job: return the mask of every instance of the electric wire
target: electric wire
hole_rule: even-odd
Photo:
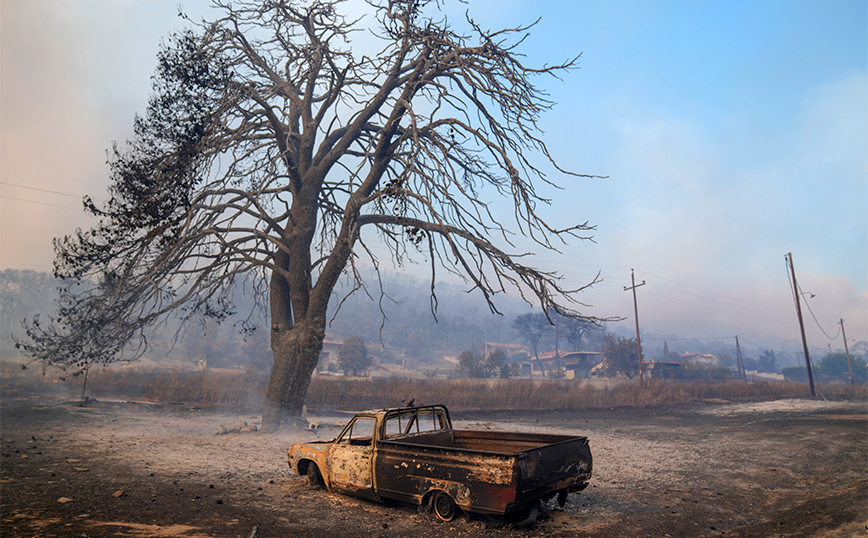
[[[789,315],[781,310],[739,299],[656,275],[638,267],[636,271],[652,277],[695,290],[701,294],[691,292],[660,284],[655,282],[655,286],[668,290],[674,293],[702,299],[703,304],[698,304],[694,302],[685,301],[666,295],[655,294],[646,290],[643,293],[666,298],[673,301],[678,301],[695,306],[699,306],[732,314],[740,314],[744,311],[750,311],[761,315],[748,317],[781,323],[788,323]],[[605,269],[615,269],[626,270],[626,268],[617,266],[601,266],[590,264],[582,264],[563,261],[547,260],[539,260],[545,263],[557,264]],[[629,278],[607,276],[603,275],[604,281],[595,285],[595,287],[615,287],[616,285],[605,282],[609,280],[629,282]],[[565,276],[576,276],[586,278],[591,278],[597,275],[590,275],[567,271],[560,273]],[[739,309],[739,313],[731,310],[709,307],[708,302],[720,304],[733,308]],[[773,317],[778,319],[768,319]]]
[[[83,196],[58,191],[50,190],[27,186],[21,185],[0,181],[0,185],[2,185],[20,188],[42,192],[59,195],[71,197],[81,199]]]
[[[1,194],[0,193],[0,198],[12,200],[19,201],[51,207],[65,209],[67,210],[84,212],[84,208],[78,208],[78,209],[60,205],[43,202],[24,199]]]
[[[806,299],[805,303],[811,315],[821,332],[830,340],[836,340],[840,334],[840,325],[837,333],[834,337],[829,335],[823,328],[811,308],[809,303]],[[800,293],[804,293],[801,289],[801,285],[798,285]]]
[[[767,316],[761,316],[748,314],[741,312],[720,308],[708,309],[713,311],[720,312],[727,314],[732,314],[739,315],[745,318],[751,318],[781,324],[788,324],[791,322],[781,319],[774,319]],[[667,300],[704,308],[708,308],[708,304],[702,304],[683,300],[664,295],[659,294],[645,290],[644,294],[659,297]]]
[[[719,302],[740,308],[748,308],[729,302],[741,303],[767,311],[771,312],[775,312],[782,315],[786,315],[784,312],[773,309],[770,309],[765,306],[735,298],[715,292],[680,282],[648,272],[643,270],[643,273],[649,276],[679,285],[687,288],[691,288],[700,292],[725,299],[725,301],[717,301]],[[686,294],[693,295],[683,291],[675,290],[659,284],[655,285]],[[705,297],[697,296],[706,299]]]
[[[789,258],[785,256],[785,265],[786,263],[788,281],[793,294],[793,298],[798,310],[799,295],[804,293],[797,281],[795,285],[789,271],[793,269]],[[805,304],[816,324],[822,333],[830,340],[836,340],[840,332],[840,325],[839,328],[839,332],[833,337],[826,332],[820,324],[816,316],[812,310],[808,301],[806,299]]]

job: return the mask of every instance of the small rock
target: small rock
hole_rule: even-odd
[[[113,497],[118,498],[119,498],[125,495],[125,494],[124,490],[118,490],[112,494]]]
[[[88,468],[78,467],[74,467],[73,470],[78,473],[85,472],[89,472],[89,470]]]
[[[72,500],[71,498],[64,497],[60,497],[57,501],[58,503],[65,504],[73,501]]]

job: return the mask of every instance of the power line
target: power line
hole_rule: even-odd
[[[651,337],[647,337],[647,336],[643,339],[653,341],[695,341],[718,340],[726,340],[736,338],[733,336],[711,337],[690,338],[684,337],[685,338]]]
[[[640,269],[647,275],[675,284],[682,287],[690,288],[705,295],[700,295],[657,283],[658,287],[680,294],[696,297],[703,300],[721,304],[735,308],[756,312],[763,315],[769,315],[779,317],[778,322],[783,324],[783,320],[788,314],[783,311],[715,292],[660,276]],[[558,264],[606,269],[624,269],[620,267],[584,264],[552,260],[537,260],[544,263]],[[565,271],[560,274],[567,276],[576,276],[584,278],[590,278],[597,275],[590,275],[574,272]],[[604,280],[630,281],[626,278],[617,276],[604,276]],[[668,296],[652,294],[672,300],[679,300]],[[595,286],[607,286],[606,281]],[[690,304],[707,307],[707,304],[699,305],[687,302],[686,304]],[[607,285],[614,287],[613,283]]]
[[[58,208],[75,211],[79,211],[84,212],[84,209],[82,208],[77,209],[59,205],[49,203],[30,200],[18,198],[0,194],[0,198],[25,202],[52,207]]]
[[[50,190],[27,186],[21,185],[0,181],[0,185],[4,185],[14,187],[31,190],[53,194],[71,197],[80,199],[84,196]]]
[[[776,312],[783,315],[785,313],[773,309],[769,309],[765,306],[738,299],[715,292],[680,282],[657,275],[646,272],[646,274],[684,287],[691,288],[706,294],[719,297],[728,300],[719,302],[740,308],[747,308],[728,302],[727,301],[732,301],[745,304],[772,312]],[[674,288],[667,288],[680,293],[689,294],[689,293],[672,289]],[[708,298],[699,296],[698,297],[709,300]],[[667,287],[658,284],[659,287]]]
[[[810,304],[806,299],[805,303],[811,315],[818,327],[825,336],[830,340],[835,340],[840,334],[840,326],[838,333],[834,337],[830,336],[823,328],[820,324],[817,318],[810,307]],[[799,293],[805,293],[801,289],[801,287],[799,284]]]
[[[667,300],[708,309],[727,314],[739,315],[746,318],[757,319],[770,322],[782,324],[788,324],[790,323],[782,319],[776,319],[764,316],[753,315],[720,308],[709,308],[707,304],[702,304],[655,293],[653,292],[646,292],[646,295],[653,295]],[[743,308],[736,305],[727,305],[736,308]]]
[[[740,340],[756,347],[762,349],[769,349],[765,346],[763,346],[759,345],[747,340],[742,337],[740,337]]]

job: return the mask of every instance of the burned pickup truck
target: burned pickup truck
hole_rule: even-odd
[[[307,476],[310,486],[324,485],[330,490],[376,501],[388,499],[429,506],[440,520],[451,521],[460,510],[533,522],[537,516],[539,502],[557,496],[561,507],[566,503],[568,492],[584,490],[591,475],[592,459],[587,437],[574,436],[486,431],[454,430],[448,410],[442,404],[378,410],[358,413],[334,440],[294,444],[288,451],[289,466],[301,476]]]

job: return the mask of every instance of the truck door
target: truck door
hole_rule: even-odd
[[[373,438],[377,420],[373,417],[355,417],[346,428],[332,446],[327,459],[327,467],[331,482],[331,487],[352,495],[370,499],[377,499],[373,489],[372,471],[373,451]]]

